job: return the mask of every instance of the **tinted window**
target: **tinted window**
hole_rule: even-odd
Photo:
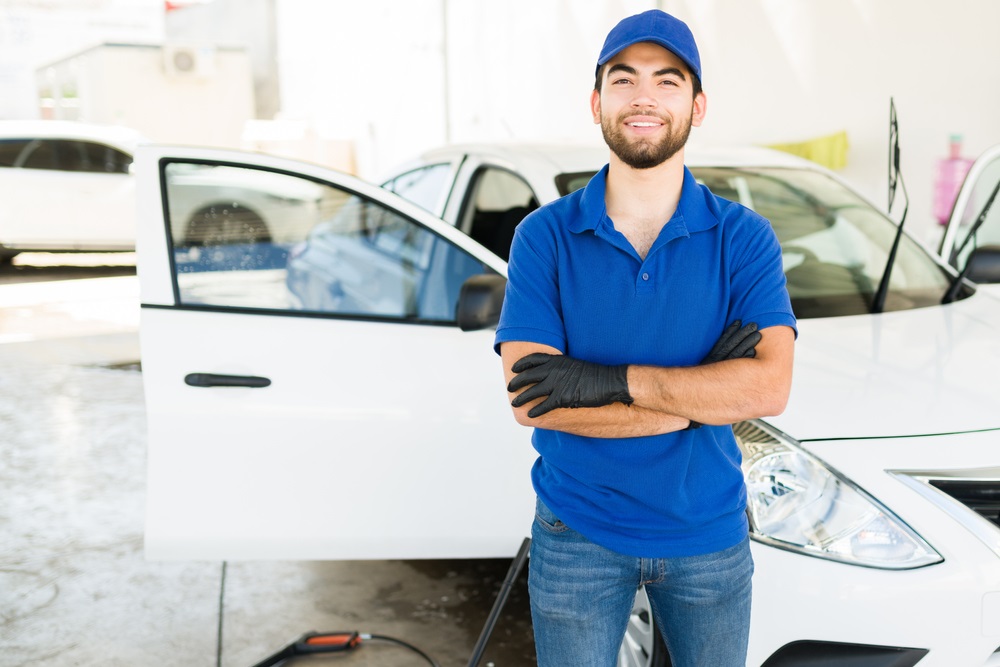
[[[57,147],[57,142],[52,140],[33,140],[26,149],[24,154],[20,157],[21,162],[18,166],[31,169],[39,169],[56,170],[60,168],[60,164]]]
[[[87,148],[87,144],[83,142],[66,140],[57,142],[57,148],[59,169],[64,171],[81,172],[93,171],[90,167],[90,158]]]
[[[454,323],[460,287],[469,276],[487,271],[481,262],[422,226],[378,204],[332,186],[289,175],[247,168],[174,163],[165,167],[178,290],[182,304],[322,313],[355,317],[392,318],[409,321]]]
[[[25,148],[31,141],[27,139],[0,139],[0,167],[11,167],[15,165],[19,156]]]
[[[23,168],[95,173],[128,173],[132,160],[131,156],[116,149],[102,144],[80,140],[57,139],[49,140],[36,139],[20,143],[22,147],[26,147],[19,160],[10,163]]]
[[[75,148],[80,158],[76,170],[99,173],[128,173],[133,157],[114,148],[98,143],[80,141],[71,143],[76,144]]]

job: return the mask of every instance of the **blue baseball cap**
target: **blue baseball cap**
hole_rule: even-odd
[[[595,72],[625,48],[640,42],[651,42],[660,45],[673,53],[684,62],[698,79],[702,81],[700,57],[693,35],[687,25],[682,21],[661,10],[654,9],[622,19],[609,33],[600,54]]]

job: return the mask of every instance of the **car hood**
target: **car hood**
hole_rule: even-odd
[[[890,437],[951,433],[1000,428],[1000,300],[980,290],[973,296],[953,304],[880,314],[800,320],[791,398],[783,415],[764,420],[798,440]]]

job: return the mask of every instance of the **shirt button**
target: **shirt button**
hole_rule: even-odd
[[[642,276],[642,280],[644,281],[648,281],[649,279],[649,274],[647,273],[643,273]]]

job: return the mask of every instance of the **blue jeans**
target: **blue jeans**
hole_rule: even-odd
[[[753,565],[748,539],[729,549],[701,556],[655,559],[624,556],[594,544],[561,522],[539,499],[532,531],[531,557],[529,563],[529,592],[539,667],[614,667],[638,587],[645,585],[654,617],[669,651],[673,667],[744,667],[748,643]]]

